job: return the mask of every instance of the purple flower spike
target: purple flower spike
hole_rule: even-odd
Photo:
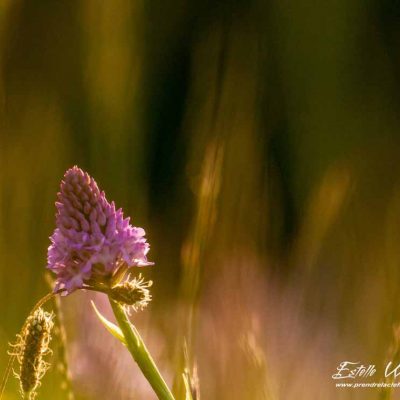
[[[65,173],[58,195],[56,221],[56,228],[50,239],[52,243],[48,249],[48,263],[47,268],[54,272],[57,277],[55,291],[62,289],[68,294],[79,288],[101,282],[106,283],[118,274],[125,272],[129,267],[151,265],[147,260],[146,255],[150,249],[145,237],[145,231],[141,228],[130,225],[128,217],[124,219],[122,209],[115,210],[114,202],[109,203],[105,197],[105,193],[100,191],[95,180],[75,165]]]

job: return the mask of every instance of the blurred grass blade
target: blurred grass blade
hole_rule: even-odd
[[[95,304],[92,300],[91,302],[92,306],[97,316],[102,323],[109,332],[117,339],[126,346],[126,341],[124,336],[120,328],[108,320],[100,313]]]
[[[4,397],[3,396],[4,390],[8,380],[10,373],[12,370],[12,366],[16,358],[15,355],[10,355],[10,357],[5,371],[1,382],[0,391],[0,400]]]
[[[185,389],[185,400],[193,400],[189,379],[189,377],[187,373],[185,371],[182,375],[184,383]]]

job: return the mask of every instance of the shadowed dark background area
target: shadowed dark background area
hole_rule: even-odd
[[[400,1],[390,0],[340,0],[320,2],[287,0],[253,1],[93,1],[7,0],[0,3],[0,370],[6,370],[8,342],[12,342],[35,302],[50,290],[44,278],[48,240],[54,228],[55,198],[64,170],[76,164],[87,171],[135,224],[145,228],[151,247],[149,258],[156,263],[142,272],[154,281],[151,307],[133,317],[178,399],[183,399],[181,375],[184,367],[197,368],[203,400],[312,399],[389,399],[377,389],[337,389],[331,377],[341,361],[348,360],[377,365],[374,382],[384,381],[383,369],[395,352],[393,326],[400,322],[400,94]],[[66,335],[66,356],[75,399],[155,399],[123,347],[107,334],[95,318],[88,299],[94,298],[103,313],[110,315],[105,299],[85,293],[76,293],[60,301]],[[38,399],[68,399],[63,370],[57,367],[62,351],[58,337],[54,338],[53,366],[44,379]],[[10,377],[4,399],[19,399],[17,381]],[[400,398],[397,388],[391,398]]]

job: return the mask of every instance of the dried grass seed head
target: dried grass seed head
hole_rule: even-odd
[[[20,382],[21,391],[24,397],[31,399],[35,397],[37,388],[40,386],[40,381],[50,365],[44,360],[44,356],[50,353],[49,345],[51,338],[51,332],[54,325],[53,319],[55,314],[46,312],[42,308],[38,308],[33,314],[29,316],[22,332],[18,337],[17,343],[14,347],[16,350],[15,354],[19,363],[19,370],[16,375]]]

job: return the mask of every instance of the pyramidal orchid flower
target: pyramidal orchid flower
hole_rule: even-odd
[[[0,384],[0,400],[15,359],[19,361],[21,365],[19,376],[24,397],[33,398],[48,364],[43,360],[43,356],[51,351],[48,347],[53,314],[44,312],[41,307],[58,294],[67,295],[78,289],[86,289],[101,292],[107,295],[117,324],[107,320],[97,309],[94,303],[92,304],[99,320],[111,334],[127,348],[155,393],[159,400],[176,400],[157,367],[138,331],[128,317],[130,310],[139,311],[146,307],[151,300],[150,288],[153,281],[145,281],[141,275],[131,278],[130,271],[131,267],[153,264],[146,259],[149,248],[143,228],[131,226],[129,219],[124,217],[121,209],[116,210],[114,202],[108,203],[104,191],[100,191],[94,179],[75,165],[65,173],[58,195],[56,219],[56,228],[51,238],[51,244],[48,249],[47,266],[56,275],[55,290],[41,298],[32,309],[21,330],[16,343],[12,349],[5,374]]]
[[[146,256],[150,248],[145,237],[145,232],[142,228],[131,226],[129,218],[125,218],[121,209],[116,210],[114,202],[108,203],[104,191],[100,191],[94,179],[75,165],[65,173],[58,195],[56,221],[56,228],[51,238],[51,244],[48,249],[48,261],[47,268],[56,274],[55,292],[61,290],[67,295],[77,289],[102,284],[109,286],[116,281],[116,277],[122,277],[129,267],[151,265]]]

